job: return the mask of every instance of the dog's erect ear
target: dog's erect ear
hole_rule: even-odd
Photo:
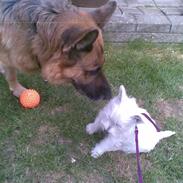
[[[97,24],[100,28],[103,28],[105,25],[109,20],[115,10],[117,6],[117,3],[115,1],[111,1],[109,2],[103,6],[102,6],[94,11],[90,12],[90,14],[93,18]]]
[[[68,54],[71,49],[76,49],[78,51],[83,51],[89,47],[93,45],[97,38],[99,33],[98,29],[92,28],[88,30],[83,30],[79,28],[73,27],[70,28],[64,31],[64,33],[62,35],[62,39],[64,40],[63,47],[63,52]]]
[[[121,102],[125,101],[128,97],[126,93],[126,92],[125,88],[122,84],[119,89],[119,94],[118,95],[120,102]]]
[[[76,50],[80,51],[84,50],[92,45],[93,45],[93,44],[96,40],[98,36],[99,32],[97,29],[93,29],[95,30],[88,31],[84,36],[85,37],[80,38],[82,39],[76,43]]]

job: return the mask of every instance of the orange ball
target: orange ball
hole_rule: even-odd
[[[38,106],[40,102],[40,97],[39,93],[35,90],[31,89],[26,89],[28,90],[23,91],[21,94],[19,99],[22,106],[26,108],[30,108],[28,109],[34,108]]]

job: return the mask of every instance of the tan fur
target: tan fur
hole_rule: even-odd
[[[3,8],[0,12],[3,18],[4,23],[0,25],[0,63],[5,69],[5,76],[14,95],[19,96],[24,88],[18,82],[16,78],[16,70],[31,73],[40,70],[44,79],[53,84],[59,84],[76,82],[83,86],[91,83],[97,83],[97,85],[102,85],[105,79],[104,75],[101,72],[100,77],[89,73],[97,68],[101,68],[104,63],[103,48],[104,45],[101,30],[92,13],[81,12],[73,7],[66,11],[63,7],[62,13],[53,13],[60,10],[56,10],[58,1],[53,1],[55,7],[48,12],[44,8],[45,5],[49,8],[49,4],[37,5],[35,0],[31,0],[32,4],[27,0],[22,0],[18,1],[14,0],[15,1],[11,8],[12,13],[9,17],[4,15]],[[116,4],[112,3],[114,7],[110,8],[110,4],[103,7],[100,12],[95,12],[100,14],[103,10],[103,14],[109,11],[107,15],[111,15],[115,8]],[[28,10],[34,6],[37,8],[33,14],[34,16],[32,21],[36,18],[36,22],[29,22],[28,22],[30,14],[26,14]],[[93,46],[90,51],[81,51],[78,49],[84,49],[89,46]],[[17,10],[25,7],[25,11],[20,11],[16,14]],[[11,17],[14,12],[16,21]],[[33,30],[34,23],[36,27],[36,31]],[[105,21],[105,17],[102,17],[101,21]],[[69,33],[70,31],[70,35],[66,35]]]

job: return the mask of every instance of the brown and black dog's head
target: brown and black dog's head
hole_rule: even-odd
[[[41,65],[43,78],[52,84],[72,83],[76,89],[90,98],[95,100],[100,99],[109,99],[111,96],[111,92],[110,87],[102,71],[102,67],[105,61],[104,56],[102,32],[101,30],[105,24],[109,19],[114,11],[116,7],[116,2],[110,2],[100,8],[99,8],[92,12],[88,13],[76,10],[65,12],[59,15],[55,16],[53,15],[46,19],[48,23],[42,23],[41,21],[37,23],[37,28],[38,34],[34,41],[34,45],[33,47],[34,51],[38,56]]]

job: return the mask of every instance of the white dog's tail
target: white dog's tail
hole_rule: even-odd
[[[160,131],[162,132],[158,132],[159,141],[160,139],[161,141],[161,139],[169,137],[175,134],[175,132],[169,131]]]

